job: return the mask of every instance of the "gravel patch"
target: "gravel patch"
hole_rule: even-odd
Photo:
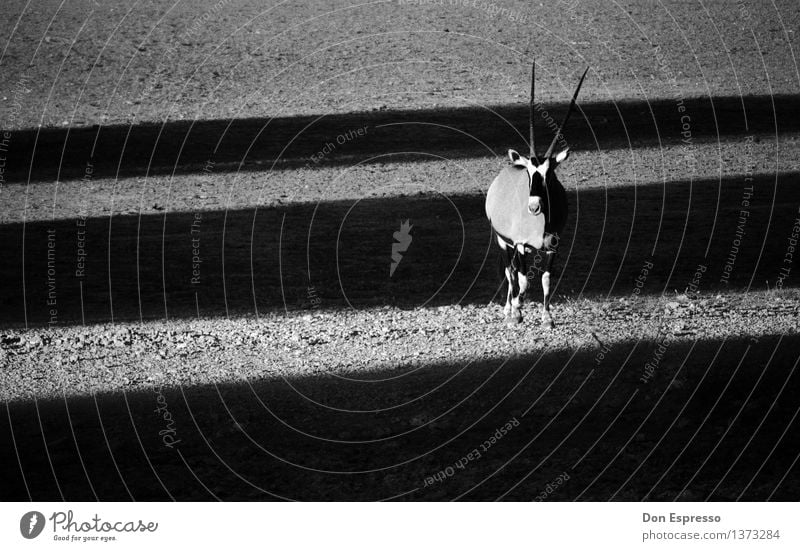
[[[538,305],[527,305],[524,323],[509,328],[503,321],[501,305],[457,305],[405,310],[387,306],[370,309],[335,311],[315,310],[288,314],[274,313],[255,318],[178,320],[34,329],[26,331],[6,330],[0,337],[0,400],[4,401],[156,387],[226,382],[257,378],[327,375],[377,381],[444,364],[469,366],[471,361],[512,358],[518,355],[560,350],[600,349],[622,341],[686,341],[747,336],[757,339],[763,336],[797,333],[800,319],[800,290],[746,294],[680,295],[639,299],[575,300],[554,304],[555,331],[542,330],[537,320]]]

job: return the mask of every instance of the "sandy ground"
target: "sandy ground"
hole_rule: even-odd
[[[800,107],[795,54],[800,14],[792,2],[730,4],[558,2],[442,5],[438,2],[317,3],[203,2],[201,7],[157,2],[88,2],[84,5],[12,2],[0,26],[0,114],[7,139],[0,192],[0,335],[0,462],[9,482],[0,489],[2,499],[652,499],[798,499],[798,357],[800,305],[794,249],[800,230]],[[533,285],[523,325],[509,328],[501,317],[502,280],[482,198],[510,146],[525,152],[529,56],[538,58],[537,99],[558,121],[582,67],[592,67],[566,137],[573,153],[560,170],[572,207],[555,273],[554,331],[543,331],[537,321],[538,286]],[[414,239],[390,277],[392,236],[407,219]],[[552,132],[541,111],[536,123],[540,148]]]
[[[535,54],[540,63],[539,98],[564,101],[569,97],[576,74],[589,64],[593,83],[582,92],[585,100],[647,99],[678,96],[765,95],[797,92],[798,72],[795,61],[800,20],[793,0],[736,3],[664,2],[657,5],[634,1],[611,3],[598,1],[506,2],[413,1],[393,0],[362,4],[345,0],[265,4],[254,0],[205,0],[199,3],[167,3],[151,0],[131,4],[117,0],[98,3],[86,0],[60,6],[55,2],[23,3],[7,2],[0,28],[3,74],[4,115],[13,112],[13,88],[21,77],[30,93],[21,95],[22,108],[8,127],[83,126],[177,119],[222,119],[348,112],[386,108],[462,107],[466,104],[491,105],[528,102],[527,57]]]

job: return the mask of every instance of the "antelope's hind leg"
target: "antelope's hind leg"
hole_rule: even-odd
[[[512,298],[514,285],[513,278],[513,269],[512,265],[513,257],[513,249],[509,249],[504,241],[497,235],[497,241],[502,251],[503,264],[504,268],[504,273],[507,285],[507,295],[506,302],[503,309],[503,314],[506,319],[510,315],[512,307]]]
[[[542,314],[542,325],[547,328],[554,328],[554,323],[550,311],[550,269],[556,253],[552,251],[547,251],[546,256],[545,263],[543,271],[541,275],[541,281],[543,293]]]

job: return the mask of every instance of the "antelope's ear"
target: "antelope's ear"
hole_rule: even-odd
[[[514,166],[523,167],[527,167],[528,165],[527,160],[521,156],[518,152],[512,149],[508,149],[508,155],[511,162]]]
[[[568,158],[570,152],[569,148],[567,148],[557,154],[555,158],[557,164],[560,164]]]

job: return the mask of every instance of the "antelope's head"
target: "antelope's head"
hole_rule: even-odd
[[[542,211],[544,201],[547,196],[548,187],[550,183],[557,180],[555,170],[562,162],[566,160],[569,154],[569,147],[556,154],[538,161],[534,158],[525,157],[519,154],[516,150],[511,149],[507,152],[512,165],[527,169],[529,180],[529,190],[528,209],[531,214],[536,215]]]
[[[588,67],[584,72],[576,88],[567,112],[560,126],[546,152],[540,159],[535,152],[534,125],[535,61],[532,68],[529,124],[530,146],[530,157],[524,157],[514,150],[509,150],[508,154],[511,164],[527,169],[529,177],[529,191],[528,210],[535,215],[541,213],[547,196],[548,185],[557,179],[555,172],[556,168],[567,159],[569,152],[568,146],[554,155],[555,148],[570,117],[575,108],[577,97],[584,79],[588,71]]]

